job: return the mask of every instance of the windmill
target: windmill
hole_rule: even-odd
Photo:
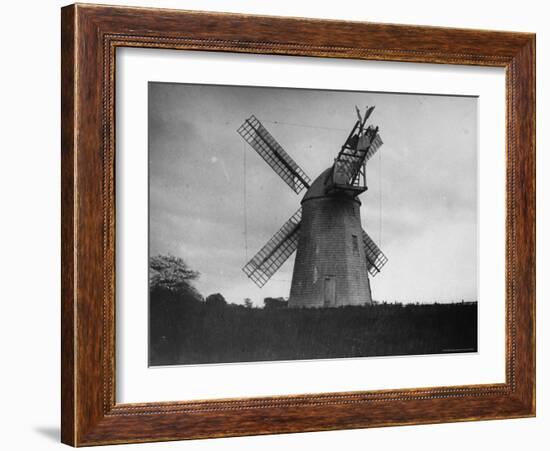
[[[253,114],[236,130],[242,137],[290,187],[297,194],[307,189],[301,201],[301,206],[243,268],[246,275],[259,287],[263,287],[293,253],[297,251],[294,267],[288,307],[332,307],[344,305],[360,305],[372,302],[369,277],[378,274],[388,259],[361,226],[359,195],[367,190],[366,179],[366,163],[376,152],[382,144],[377,127],[365,124],[375,108],[367,107],[364,117],[356,106],[358,118],[331,166],[322,172],[313,182],[291,157],[285,151]]]

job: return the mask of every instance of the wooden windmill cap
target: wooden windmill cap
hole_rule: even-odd
[[[348,200],[354,201],[361,205],[361,203],[358,198],[346,195],[341,192],[329,191],[332,187],[332,171],[333,167],[331,166],[323,171],[314,181],[305,194],[301,202],[302,204],[307,201],[320,198],[331,197],[344,197]]]

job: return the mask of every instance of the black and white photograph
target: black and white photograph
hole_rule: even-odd
[[[550,366],[550,278],[544,276],[550,260],[550,151],[550,88],[550,33],[546,2],[451,2],[394,0],[376,3],[345,0],[336,2],[216,0],[132,0],[71,2],[30,0],[3,3],[3,96],[2,254],[3,296],[2,449],[10,451],[50,451],[101,445],[102,450],[247,451],[313,450],[466,451],[487,447],[499,451],[547,451],[550,426],[550,389],[545,388]]]
[[[149,209],[149,366],[370,357],[477,352],[477,310],[478,268],[477,245],[477,97],[459,96],[149,82],[148,89]]]

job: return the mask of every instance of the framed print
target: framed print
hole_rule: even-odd
[[[476,255],[477,189],[476,126],[477,98],[468,97],[402,94],[284,88],[148,82],[149,249],[151,278],[149,288],[149,366],[258,361],[299,360],[477,351],[477,260]],[[406,135],[410,151],[382,160],[383,129],[394,138],[385,140],[391,147]],[[292,157],[266,127],[270,126],[294,149],[292,139],[302,144]],[[287,187],[273,180],[272,171],[291,187],[291,195],[276,190]],[[409,229],[415,225],[419,229],[433,231],[428,240]],[[176,270],[182,271],[181,290],[172,286]],[[355,102],[372,104],[364,111],[348,107]],[[170,301],[175,292],[182,292],[181,306]],[[384,278],[376,276],[391,267],[395,273]],[[186,151],[176,152],[173,145],[184,142]],[[386,268],[389,254],[397,263]],[[370,117],[377,117],[377,125],[366,124]],[[273,225],[273,218],[284,218],[280,226]],[[382,252],[382,236],[390,248]],[[443,242],[452,237],[452,251]],[[446,140],[454,145],[434,148]],[[221,104],[231,108],[235,121]],[[430,180],[427,186],[419,186],[419,180]],[[385,211],[396,211],[395,221]],[[123,129],[134,130],[125,120]],[[198,240],[201,247],[190,251]],[[399,286],[389,282],[400,278]],[[422,325],[410,320],[417,316]]]
[[[62,9],[62,442],[78,446],[535,416],[535,38],[533,34],[76,4]]]

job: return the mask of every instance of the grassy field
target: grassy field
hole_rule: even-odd
[[[477,303],[436,304],[384,304],[313,309],[265,308],[251,308],[233,304],[198,302],[184,302],[172,298],[165,293],[152,293],[150,308],[150,332],[149,365],[193,364],[356,357],[425,354],[477,351]]]

